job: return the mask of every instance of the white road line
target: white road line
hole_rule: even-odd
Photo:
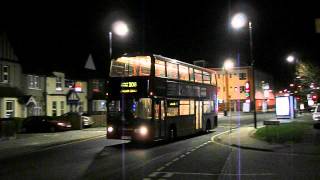
[[[173,175],[177,174],[178,175],[195,175],[200,176],[198,175],[203,176],[218,176],[222,175],[229,176],[273,176],[276,174],[270,173],[245,173],[241,174],[235,173],[224,173],[226,174],[220,173],[195,173],[189,172],[191,173],[185,172],[163,172],[161,173],[166,173],[171,175],[170,178]],[[163,177],[165,177],[164,175]]]
[[[167,173],[161,177],[165,178],[169,178],[175,174],[170,172],[165,172]]]
[[[167,166],[167,167],[171,165],[172,163],[173,162],[169,162],[164,165]]]
[[[160,173],[158,172],[154,172],[148,175],[150,176],[147,177],[155,177]]]
[[[153,180],[150,178],[143,178],[143,180]]]
[[[171,161],[173,162],[178,161],[180,158],[176,158]]]
[[[189,150],[188,152],[184,153],[187,155],[191,153]]]
[[[184,158],[185,156],[183,153],[180,157],[180,158]]]
[[[157,171],[161,171],[166,168],[162,166],[163,167],[158,168]]]

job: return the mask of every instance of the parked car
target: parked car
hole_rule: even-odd
[[[62,131],[69,130],[71,129],[71,125],[70,122],[63,120],[58,117],[44,116],[29,116],[31,117],[27,117],[23,122],[23,128],[25,131],[26,132],[49,132]]]
[[[84,113],[81,115],[82,125],[85,127],[90,127],[93,123],[94,125],[94,122],[92,118],[92,116],[91,118],[88,114]]]

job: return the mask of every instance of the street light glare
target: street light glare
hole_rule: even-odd
[[[295,56],[289,55],[286,60],[291,63],[293,62],[295,58],[293,57]]]
[[[232,60],[228,59],[224,62],[224,67],[223,65],[224,69],[229,70],[233,68],[234,66],[234,64]]]
[[[231,24],[233,28],[238,29],[239,29],[245,26],[247,22],[247,16],[245,14],[241,13],[238,13],[234,15],[231,21]]]
[[[121,21],[116,21],[112,26],[113,32],[120,36],[126,36],[129,30],[127,24],[125,22]]]

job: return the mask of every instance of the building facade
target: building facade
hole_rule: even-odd
[[[219,111],[227,110],[236,111],[241,111],[248,112],[252,110],[253,94],[252,90],[253,82],[252,73],[252,69],[249,65],[244,67],[234,67],[230,70],[226,70],[222,68],[209,68],[217,72],[217,82],[218,90],[217,90],[219,106]],[[255,85],[256,109],[259,110],[263,110],[272,109],[274,105],[274,97],[272,91],[270,91],[273,83],[272,78],[266,74],[255,70]],[[261,86],[264,85],[264,87]],[[263,96],[260,95],[263,94]]]

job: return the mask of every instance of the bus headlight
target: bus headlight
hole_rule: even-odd
[[[114,128],[113,130],[113,127],[109,126],[107,129],[107,130],[109,133],[113,132]]]
[[[143,126],[142,125],[139,129],[139,133],[143,136],[147,135],[148,131],[147,127]]]

